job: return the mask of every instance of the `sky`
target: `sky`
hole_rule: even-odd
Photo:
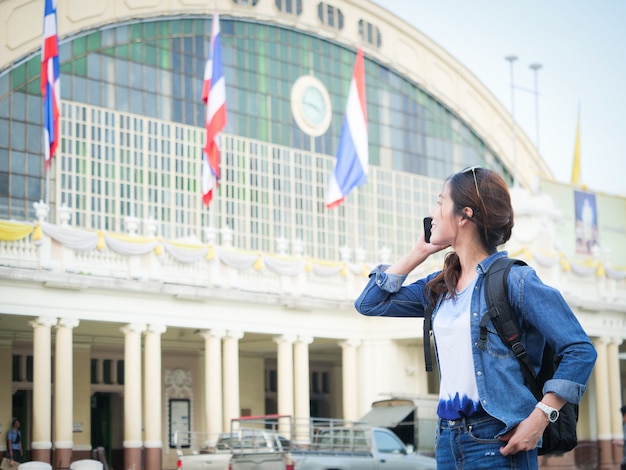
[[[531,141],[538,145],[539,151],[551,170],[555,180],[564,183],[571,183],[578,115],[580,109],[581,183],[590,190],[626,197],[626,116],[626,71],[626,0],[373,0],[378,4],[407,21],[448,52],[478,78],[507,109],[511,112],[511,65],[504,57],[511,55],[517,56],[513,69],[515,119]],[[529,66],[537,62],[543,66],[535,73]]]

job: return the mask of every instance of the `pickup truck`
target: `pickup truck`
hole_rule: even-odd
[[[257,453],[282,450],[289,447],[289,442],[282,437],[268,431],[260,431],[256,430],[248,432],[244,429],[219,435],[214,445],[210,444],[210,433],[196,432],[178,432],[175,436],[176,451],[178,457],[177,470],[228,470],[233,448],[241,452],[252,450]]]
[[[436,461],[433,457],[413,453],[411,445],[407,447],[393,432],[385,428],[373,427],[366,423],[350,422],[342,422],[338,420],[328,420],[321,422],[319,418],[312,418],[308,426],[308,439],[304,433],[305,425],[296,425],[292,419],[290,433],[290,446],[280,451],[266,452],[255,452],[249,448],[244,452],[233,451],[228,470],[384,470],[436,470]],[[284,424],[282,428],[284,433],[286,428]]]

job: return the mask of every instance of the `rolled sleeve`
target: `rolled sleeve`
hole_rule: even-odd
[[[568,402],[575,404],[579,404],[586,389],[586,387],[577,383],[561,379],[550,379],[544,384],[543,393],[553,393]]]
[[[384,272],[390,265],[379,265],[371,271],[370,276],[375,276],[375,282],[378,287],[388,293],[394,293],[399,291],[407,277],[407,275],[388,273]]]

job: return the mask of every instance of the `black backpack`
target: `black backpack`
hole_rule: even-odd
[[[485,274],[485,294],[488,307],[488,311],[480,321],[480,341],[484,344],[487,340],[487,325],[491,320],[502,340],[514,353],[519,361],[521,369],[525,377],[525,383],[539,402],[543,398],[543,384],[553,376],[560,360],[554,353],[551,347],[546,343],[543,353],[541,369],[536,376],[531,361],[522,342],[522,329],[508,302],[508,289],[507,284],[508,274],[513,264],[526,265],[523,261],[506,257],[496,259]],[[576,428],[578,417],[578,405],[567,402],[560,411],[559,419],[554,423],[549,423],[544,433],[542,446],[538,450],[538,455],[557,455],[572,450],[577,444]],[[432,361],[430,347],[430,337],[432,333],[432,312],[435,306],[431,304],[425,309],[424,330],[424,348],[426,367],[426,371],[432,371]]]

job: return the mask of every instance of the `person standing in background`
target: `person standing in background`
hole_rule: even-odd
[[[22,459],[22,442],[20,428],[20,422],[18,418],[14,418],[12,422],[12,426],[7,435],[7,449],[9,453],[9,458],[11,462],[12,466],[14,462],[21,463]]]

